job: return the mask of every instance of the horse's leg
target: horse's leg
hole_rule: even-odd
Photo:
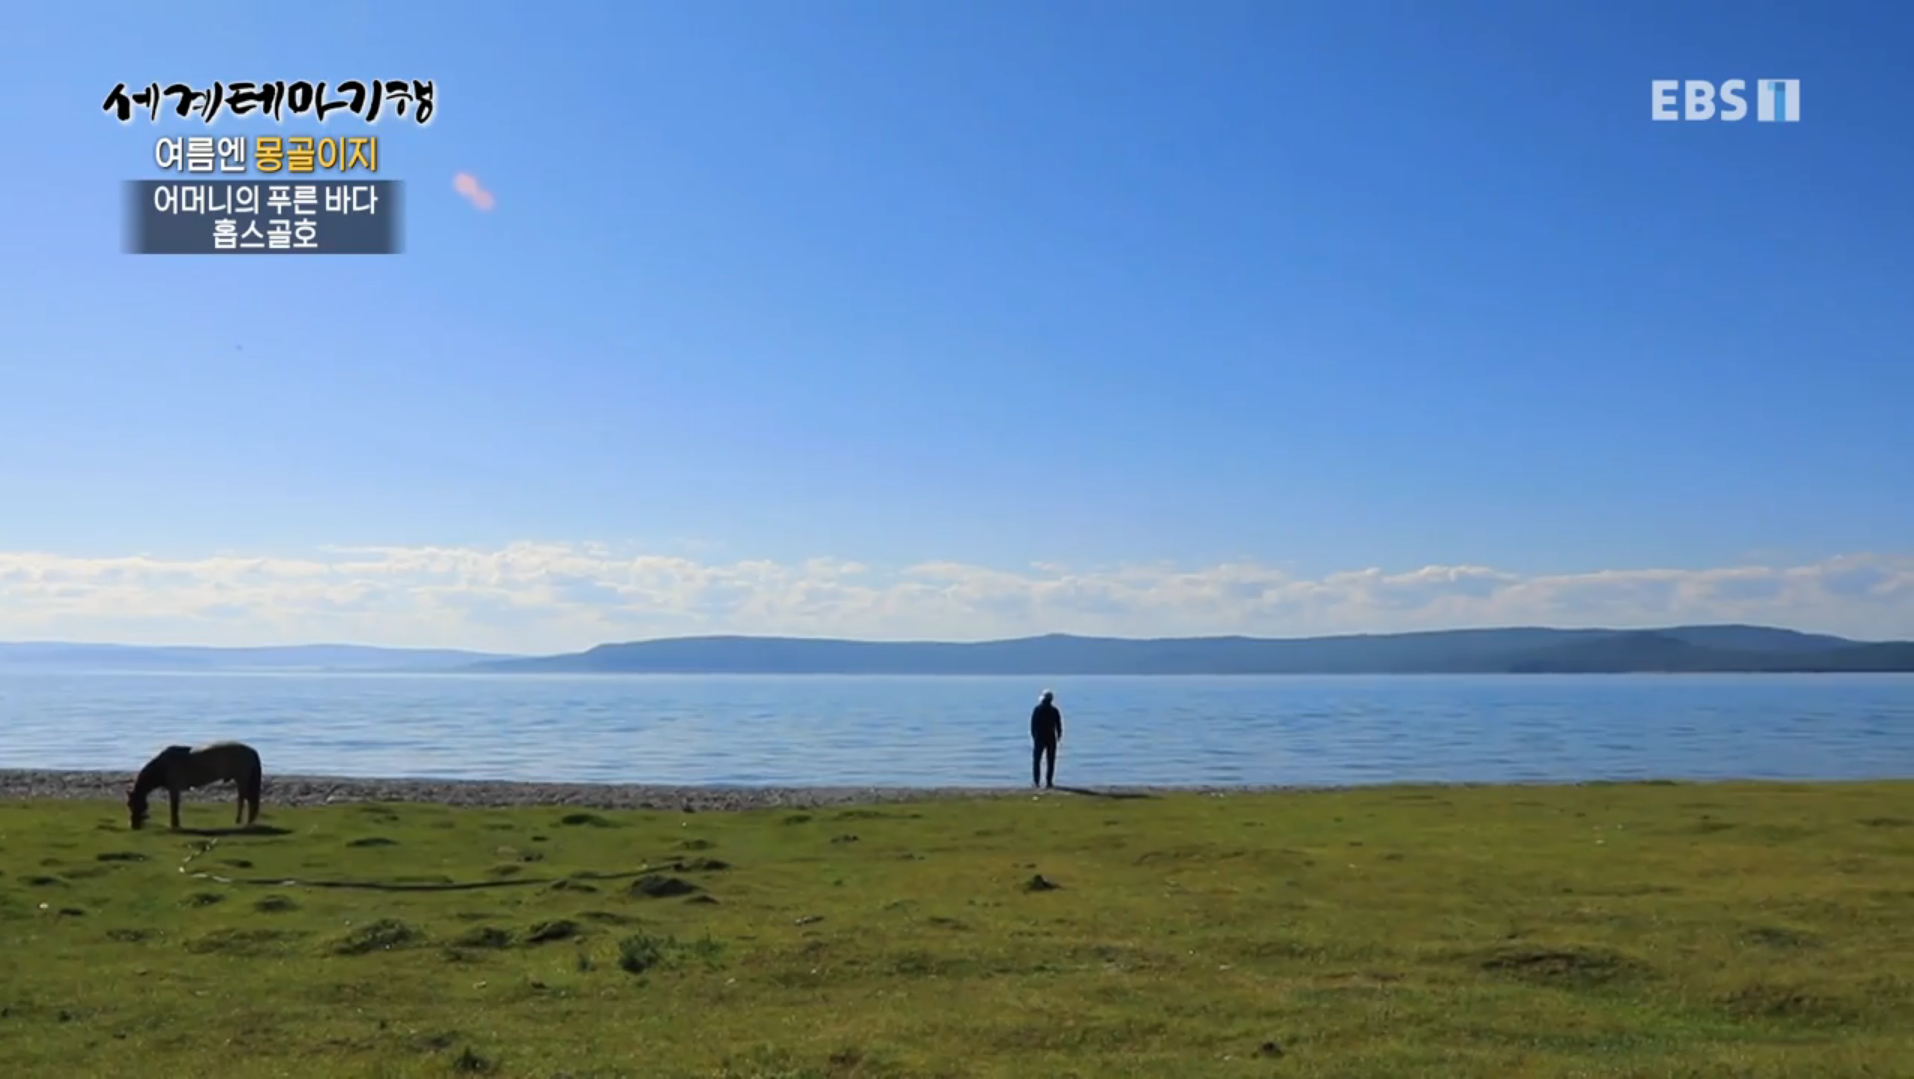
[[[247,802],[245,785],[236,783],[236,793],[235,826],[243,823],[245,807]]]
[[[177,788],[169,788],[171,828],[176,831],[181,827],[180,817],[181,797],[181,791]]]
[[[249,795],[250,807],[250,823],[256,823],[259,815],[263,793],[263,768],[255,755],[248,770],[246,787]]]

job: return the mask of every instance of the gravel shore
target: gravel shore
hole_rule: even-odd
[[[305,806],[360,802],[419,802],[460,806],[560,805],[607,809],[667,809],[687,812],[886,803],[958,797],[997,797],[1030,794],[1030,788],[900,787],[710,787],[305,776],[267,776],[263,798],[264,806]],[[0,770],[0,801],[51,799],[123,800],[131,772]],[[235,793],[229,785],[188,792],[188,802],[232,802]],[[1116,797],[1146,795],[1162,788],[1103,788],[1096,794]]]

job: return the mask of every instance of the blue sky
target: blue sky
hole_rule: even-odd
[[[0,262],[8,309],[0,431],[0,583],[16,613],[0,635],[251,640],[329,631],[410,642],[538,645],[688,627],[956,636],[1029,629],[1317,631],[1523,618],[1557,622],[1741,615],[1857,632],[1913,635],[1914,200],[1914,95],[1904,62],[1914,9],[1889,4],[774,3],[721,4],[329,5],[323,19],[290,7],[35,5],[13,16],[0,55],[16,97],[0,131],[33,162],[2,177]],[[201,123],[115,123],[99,106],[114,82],[432,77],[440,110],[430,126],[381,120],[382,174],[409,182],[406,255],[388,259],[183,260],[121,254],[117,184],[154,176],[152,141]],[[1784,606],[1404,608],[1374,595],[1334,617],[1277,612],[1266,586],[1214,583],[1243,567],[1290,584],[1468,566],[1517,582],[1648,572],[1853,573],[1870,582]],[[220,555],[340,574],[338,548],[375,548],[415,569],[421,549],[461,551],[452,577],[386,579],[387,622],[313,622],[372,602],[358,593],[248,593],[207,568]],[[1655,123],[1651,78],[1800,78],[1802,123]],[[1217,594],[1264,596],[1265,608],[1113,608],[1112,582],[1173,567]],[[898,573],[927,564],[962,567],[966,583],[899,600]],[[850,617],[823,597],[857,571],[890,619]],[[474,599],[532,551],[559,552],[520,592]],[[705,597],[681,610],[631,582],[654,569]],[[475,173],[499,202],[481,214],[451,190],[456,172]],[[561,632],[527,610],[594,593]],[[219,133],[264,133],[269,124],[225,117]]]

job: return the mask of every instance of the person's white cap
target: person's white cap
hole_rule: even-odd
[[[1054,695],[1052,691],[1047,689],[1040,694],[1040,701],[1043,701],[1052,699]]]

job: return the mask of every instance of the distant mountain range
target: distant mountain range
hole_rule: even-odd
[[[1914,641],[1871,643],[1760,626],[1716,625],[1644,630],[1509,628],[1275,639],[1239,637],[1128,639],[1055,635],[974,643],[896,642],[737,636],[690,637],[604,645],[576,654],[530,657],[456,650],[383,648],[333,644],[244,648],[166,647],[57,643],[0,643],[0,671],[25,668],[108,671],[323,671],[356,672],[1022,675],[1465,674],[1717,672],[1730,673],[1835,672],[1914,672]]]
[[[727,636],[680,638],[602,645],[583,653],[479,662],[469,670],[499,673],[729,673],[1061,676],[1115,674],[1170,675],[1489,673],[1812,672],[1914,672],[1914,641],[1871,643],[1760,626],[1714,625],[1642,630],[1511,628],[1279,639],[1232,637],[1139,640],[1058,635],[972,643],[896,642]]]
[[[397,649],[332,644],[239,648],[176,646],[137,646],[48,642],[0,643],[0,670],[26,667],[44,669],[142,671],[283,670],[330,671],[437,671],[469,667],[480,662],[510,658],[504,654],[440,649]]]

